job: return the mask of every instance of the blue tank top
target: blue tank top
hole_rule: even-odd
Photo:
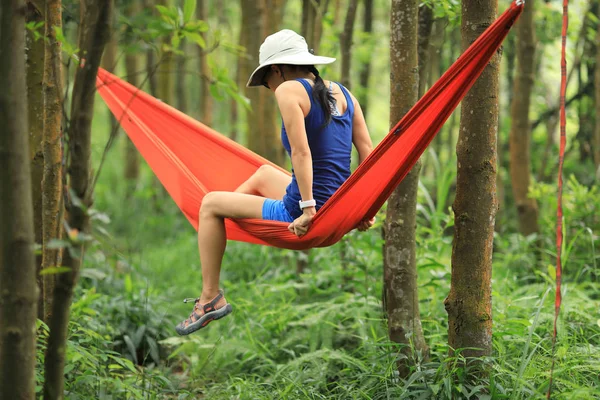
[[[308,142],[312,157],[313,171],[313,194],[317,210],[325,203],[350,175],[350,170],[352,143],[352,125],[354,110],[352,99],[346,89],[339,84],[347,103],[347,108],[345,112],[338,116],[332,114],[330,123],[323,127],[325,120],[325,115],[319,103],[313,97],[313,88],[305,79],[297,79],[306,89],[311,105],[310,111],[305,118],[305,125]],[[301,196],[295,174],[292,168],[292,181],[286,190],[283,202],[287,210],[294,219],[299,217],[302,213],[299,203]],[[281,140],[289,156],[291,157],[291,148],[284,125],[282,124]]]

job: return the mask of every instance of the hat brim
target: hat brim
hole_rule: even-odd
[[[336,60],[335,58],[320,56],[316,56],[309,53],[302,54],[284,56],[270,60],[258,66],[251,75],[246,85],[248,87],[258,86],[262,85],[263,74],[258,72],[262,70],[262,69],[271,65],[283,64],[294,65],[323,65],[332,63]]]

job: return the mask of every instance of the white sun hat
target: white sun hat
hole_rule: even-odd
[[[259,65],[251,75],[247,83],[246,87],[258,86],[262,85],[263,73],[258,73],[265,67],[278,64],[299,65],[316,65],[329,64],[335,61],[335,58],[312,55],[309,51],[305,38],[290,29],[284,29],[267,37],[260,47],[259,56]]]

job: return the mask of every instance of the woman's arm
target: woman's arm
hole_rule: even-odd
[[[352,140],[354,145],[357,150],[359,158],[359,166],[373,150],[373,146],[362,110],[359,103],[353,95],[351,95],[355,110],[353,120],[353,127]]]
[[[353,120],[353,143],[359,155],[359,165],[366,159],[373,150],[373,146],[361,107],[357,100],[351,95],[355,108]],[[363,220],[355,227],[360,231],[365,231],[372,227],[375,221],[375,217],[369,220]]]

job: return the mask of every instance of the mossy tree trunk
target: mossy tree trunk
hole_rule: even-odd
[[[61,55],[62,47],[56,36],[55,28],[62,28],[62,0],[46,0],[46,47],[45,51],[43,84],[44,94],[44,134],[43,139],[44,171],[42,184],[43,200],[43,269],[61,266],[62,254],[61,250],[48,245],[52,239],[61,239],[63,208],[63,175],[62,162],[63,158],[62,141],[62,66]],[[56,273],[43,275],[44,311],[44,320],[49,322],[52,312],[52,296],[54,289]]]
[[[89,219],[86,210],[93,202],[90,178],[92,172],[90,167],[91,139],[91,125],[94,105],[96,77],[103,50],[109,38],[113,6],[112,1],[100,2],[93,0],[81,0],[78,47],[81,55],[87,55],[85,63],[79,63],[74,79],[70,115],[71,119],[68,132],[70,160],[68,168],[70,191],[75,198],[70,198],[66,208],[71,246],[64,254],[64,264],[70,271],[56,275],[52,317],[49,324],[50,330],[45,360],[44,400],[62,399],[64,394],[64,370],[67,330],[71,303],[74,289],[77,281],[85,250],[81,233],[88,231]]]
[[[444,303],[448,314],[448,338],[451,349],[464,349],[461,354],[467,357],[490,356],[492,344],[491,276],[494,222],[497,209],[496,192],[496,135],[498,124],[498,85],[500,57],[498,52],[491,60],[482,74],[462,102],[459,136],[456,150],[458,169],[456,195],[454,203],[455,225],[452,257],[451,290]],[[496,18],[497,0],[463,0],[462,5],[461,46],[464,51]],[[468,370],[476,376],[482,371],[478,368]]]
[[[34,250],[34,236],[28,137],[28,114],[26,94],[25,35],[26,6],[24,0],[1,0],[0,6],[0,89],[0,167],[0,392],[0,399],[35,399],[35,370],[36,348],[35,339],[38,295]]]
[[[416,244],[415,240],[416,218],[416,203],[420,165],[420,160],[392,194],[388,202],[384,231],[385,240],[384,251],[384,299],[388,322],[389,339],[403,346],[401,352],[408,357],[399,359],[398,366],[400,376],[404,378],[409,375],[414,358],[413,350],[427,355],[428,349],[423,336],[419,310],[416,262]],[[409,110],[417,100],[419,83],[417,45],[418,7],[418,0],[392,0],[390,26],[390,86],[391,90],[390,107],[390,126],[394,126]]]
[[[28,113],[29,141],[29,156],[31,172],[31,184],[35,243],[41,247],[43,241],[42,196],[42,181],[44,166],[42,143],[43,133],[43,120],[44,100],[42,87],[44,70],[44,56],[45,46],[43,37],[36,40],[36,35],[30,30],[26,31],[26,53]],[[27,13],[26,22],[44,23],[44,17],[45,5],[43,1],[27,1]],[[38,318],[44,320],[44,298],[42,277],[39,273],[42,267],[42,256],[41,251],[36,257],[36,273],[40,295],[38,303]],[[43,26],[37,31],[43,34],[44,30]]]
[[[524,236],[539,232],[537,202],[528,196],[531,175],[530,130],[529,113],[534,82],[534,66],[536,45],[535,40],[533,19],[534,11],[534,0],[529,0],[525,3],[524,10],[517,23],[517,38],[516,43],[517,69],[512,90],[513,94],[513,99],[511,107],[511,114],[512,124],[510,132],[510,169],[512,189],[518,213],[520,231]]]

